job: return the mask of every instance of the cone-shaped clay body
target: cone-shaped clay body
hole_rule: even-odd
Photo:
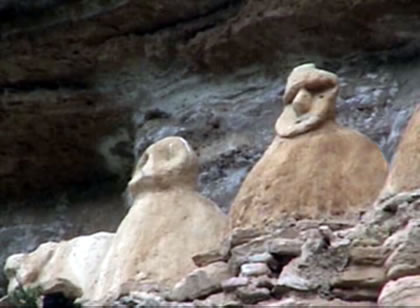
[[[391,163],[391,169],[386,181],[385,185],[381,193],[381,199],[383,199],[401,192],[407,192],[420,189],[420,104],[416,109],[408,123],[400,141]]]
[[[219,247],[225,234],[227,226],[227,216],[222,213],[216,205],[196,192],[196,183],[198,172],[198,161],[196,155],[184,139],[177,137],[168,137],[156,143],[148,148],[140,159],[128,187],[134,201],[133,205],[119,227],[107,255],[104,260],[96,284],[92,289],[94,294],[86,294],[87,301],[82,299],[82,302],[102,303],[110,301],[121,294],[143,285],[156,285],[162,288],[170,288],[182,278],[196,268],[192,260],[193,255]]]
[[[269,224],[278,222],[287,217],[304,218],[352,217],[357,215],[376,198],[385,181],[388,166],[379,148],[366,137],[355,131],[339,126],[335,121],[335,105],[338,92],[338,80],[335,74],[317,69],[313,64],[305,64],[294,69],[288,79],[284,99],[285,107],[275,126],[276,136],[267,150],[245,179],[232,205],[230,215],[230,228],[264,227]]]

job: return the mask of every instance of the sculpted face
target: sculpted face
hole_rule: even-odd
[[[133,193],[150,189],[164,189],[173,186],[185,184],[194,188],[198,171],[198,161],[195,154],[187,142],[183,138],[177,137],[167,137],[152,145],[146,150],[139,160],[134,171],[133,176],[128,185],[130,192]]]
[[[284,96],[284,102],[285,106],[283,112],[277,122],[275,127],[277,134],[281,137],[290,138],[305,133],[318,127],[328,120],[334,120],[335,116],[335,104],[338,93],[338,80],[335,74],[322,70],[318,69],[312,64],[306,64],[298,67],[293,70],[288,79]]]

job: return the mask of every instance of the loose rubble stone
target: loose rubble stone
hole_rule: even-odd
[[[329,243],[320,232],[319,229],[314,229],[303,232],[306,240],[302,247],[301,255],[290,262],[283,268],[276,285],[274,291],[278,297],[289,291],[294,290],[306,292],[313,292],[319,290],[329,290],[332,279],[345,269],[349,262],[348,251],[348,246],[344,245],[338,245],[335,243]]]
[[[277,280],[273,278],[266,276],[261,276],[253,279],[253,284],[258,288],[266,288],[270,290],[274,288],[275,285]]]
[[[235,290],[240,287],[248,285],[249,281],[249,277],[245,277],[241,276],[243,277],[233,277],[229,279],[222,282],[222,289],[226,292],[231,292]]]
[[[343,288],[361,288],[366,287],[370,288],[381,287],[385,283],[386,279],[385,271],[383,267],[379,267],[357,266],[353,265],[346,268],[344,272],[339,273],[339,275],[333,279],[332,284],[334,287]]]
[[[222,249],[216,249],[211,251],[193,256],[192,258],[195,264],[199,267],[201,267],[209,265],[209,264],[221,261],[223,262],[227,261],[228,257],[227,258],[227,253],[223,253]]]
[[[348,249],[349,244],[348,240],[332,242],[321,233],[319,229],[312,229],[304,232],[303,235],[306,239],[302,246],[300,258],[302,264],[308,264],[312,263],[317,264],[317,268],[322,271],[323,268],[327,268],[339,270],[343,270],[349,262]]]
[[[238,308],[243,306],[242,305],[237,299],[236,300],[233,294],[228,294],[218,293],[220,294],[215,294],[210,296],[204,300],[195,300],[193,303],[195,307],[215,307],[220,308],[224,307],[226,308],[230,307],[234,307]]]
[[[249,256],[261,254],[266,252],[267,250],[267,242],[274,237],[271,235],[264,235],[259,237],[255,238],[250,241],[234,247],[231,251],[232,256],[245,256],[248,258]]]
[[[301,252],[301,247],[303,243],[299,240],[291,239],[276,238],[276,239],[271,240],[268,245],[268,250],[271,254],[283,256],[299,256]]]
[[[235,228],[231,233],[231,246],[234,247],[247,243],[253,240],[254,239],[267,234],[267,232],[262,229],[250,228]]]
[[[130,292],[130,294],[121,298],[121,299],[116,302],[117,306],[121,305],[119,304],[138,307],[157,307],[168,306],[169,303],[167,302],[161,297],[155,294],[144,292]]]
[[[284,298],[286,299],[278,300],[273,300],[265,302],[259,303],[264,307],[302,307],[302,302],[294,298]]]
[[[350,249],[350,257],[351,261],[353,264],[364,265],[369,265],[378,266],[383,265],[383,264],[385,260],[385,252],[384,248],[380,247],[355,247]]]
[[[401,192],[391,196],[384,199],[379,199],[375,202],[374,207],[377,212],[382,212],[391,214],[395,214],[398,218],[398,210],[405,210],[407,215],[411,218],[418,218],[417,203],[416,201],[420,200],[420,189],[416,189],[408,192]]]
[[[250,263],[264,263],[272,270],[277,271],[281,268],[281,264],[277,261],[277,259],[273,257],[273,255],[267,252],[259,254],[250,256],[247,258],[247,262]]]
[[[405,228],[397,232],[386,240],[384,246],[386,250],[392,252],[386,260],[385,263],[385,267],[387,271],[387,279],[396,279],[404,276],[420,274],[420,260],[419,256],[420,246],[420,219],[414,220],[414,219],[409,222]]]
[[[409,307],[420,306],[420,276],[408,276],[397,280],[388,282],[382,290],[378,300],[378,304],[382,307],[393,306],[405,307]]]
[[[296,222],[296,226],[300,231],[304,231],[310,229],[314,229],[324,225],[324,226],[328,226],[330,229],[334,231],[343,230],[353,227],[356,223],[352,220],[346,220],[336,219],[332,218],[332,219],[325,220],[307,219],[303,219]]]
[[[171,300],[180,302],[188,300],[193,300],[222,290],[222,282],[231,277],[227,264],[223,262],[218,262],[195,270],[175,285],[170,296]]]
[[[367,301],[376,302],[379,295],[379,290],[377,289],[369,289],[363,288],[347,289],[336,288],[332,289],[332,294],[337,297],[343,300],[348,301]]]
[[[264,253],[253,255],[248,257],[247,261],[250,263],[263,263],[268,264],[273,261],[273,257],[270,253],[264,252]]]
[[[245,304],[256,304],[262,301],[268,300],[271,296],[270,297],[270,292],[268,289],[264,288],[258,288],[250,286],[246,286],[248,287],[242,287],[237,289],[235,293],[240,300]]]
[[[290,273],[288,274],[282,274],[279,278],[275,286],[274,291],[276,295],[280,296],[287,292],[291,289],[293,290],[302,291],[308,291],[315,290],[317,286],[313,285],[314,284],[310,281],[297,275],[297,274]]]
[[[264,235],[266,236],[261,236],[254,239],[249,242],[237,246],[231,249],[231,256],[228,262],[231,270],[234,274],[235,273],[239,272],[241,265],[248,262],[249,257],[251,256],[265,253],[267,250],[268,241],[274,237],[270,235]]]
[[[372,302],[348,302],[337,299],[332,300],[328,300],[319,298],[311,298],[313,297],[305,298],[298,298],[290,297],[284,299],[278,300],[274,300],[266,302],[260,303],[260,307],[353,307],[358,308],[362,307],[365,308],[372,308],[377,307],[376,303]]]
[[[243,264],[241,267],[241,273],[239,273],[243,276],[251,277],[254,276],[259,276],[266,275],[270,273],[270,269],[268,267],[265,263],[250,263],[246,264]]]

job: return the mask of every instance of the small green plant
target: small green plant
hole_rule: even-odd
[[[9,296],[9,300],[12,305],[18,308],[22,307],[29,308],[39,308],[38,305],[39,298],[40,298],[42,294],[42,290],[40,287],[26,288],[26,289],[21,285],[19,285]]]

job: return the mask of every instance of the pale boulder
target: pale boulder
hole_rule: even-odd
[[[380,307],[411,307],[420,306],[420,276],[409,276],[398,279],[391,281],[386,284],[382,290],[378,299],[378,303]]]
[[[110,302],[122,294],[127,294],[134,289],[154,285],[161,289],[169,289],[185,276],[197,268],[192,259],[193,256],[218,248],[226,234],[227,218],[214,203],[200,195],[196,190],[196,183],[198,172],[198,161],[194,152],[184,139],[177,137],[168,137],[149,147],[140,159],[128,187],[134,201],[133,205],[120,225],[107,255],[104,260],[95,287],[81,301],[88,303],[99,303]]]
[[[185,277],[175,284],[170,296],[171,299],[179,302],[197,299],[218,292],[222,290],[222,282],[232,277],[232,275],[229,270],[227,263],[221,262],[218,262],[196,269]]]
[[[245,179],[232,205],[230,213],[230,229],[238,228],[263,227],[280,221],[288,217],[309,219],[337,217],[355,218],[375,200],[384,184],[388,169],[387,163],[378,147],[366,137],[355,131],[338,125],[335,121],[335,105],[338,92],[338,78],[333,74],[316,68],[312,65],[305,65],[295,68],[288,79],[284,100],[285,107],[275,126],[276,136],[270,146]]]
[[[45,243],[41,245],[34,251],[30,253],[13,255],[8,258],[5,265],[5,273],[9,280],[8,293],[12,293],[20,284],[25,288],[41,287],[44,294],[47,293],[62,292],[67,298],[75,298],[79,297],[91,287],[98,270],[98,266],[106,253],[111,243],[114,234],[104,232],[100,232],[89,236],[81,236],[68,241],[63,241],[58,243],[52,242]]]

